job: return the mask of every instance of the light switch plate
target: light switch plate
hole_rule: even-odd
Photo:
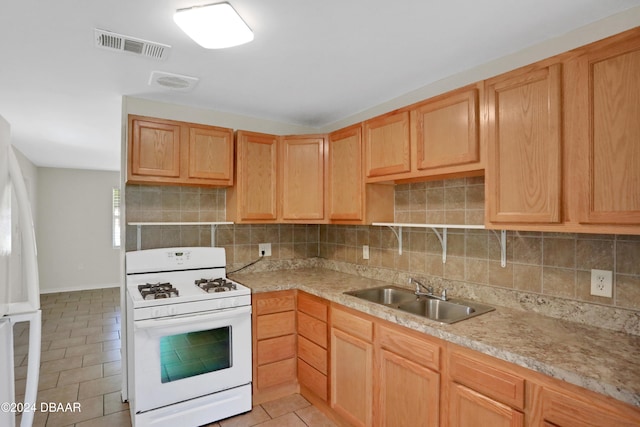
[[[368,260],[369,258],[369,246],[367,245],[363,245],[362,250],[363,250],[362,254],[363,258],[363,260]]]
[[[612,272],[613,271],[592,269],[591,272],[591,295],[612,298],[612,281],[613,277]]]

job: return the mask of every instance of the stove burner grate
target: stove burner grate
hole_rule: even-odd
[[[237,289],[236,285],[229,281],[224,278],[216,278],[214,279],[200,279],[195,281],[196,285],[205,291],[209,293],[214,292],[224,292],[233,290]]]
[[[149,300],[167,298],[176,297],[180,295],[177,289],[172,286],[168,281],[164,283],[148,283],[144,285],[138,285],[138,288],[144,300]]]

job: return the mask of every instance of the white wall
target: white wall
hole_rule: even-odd
[[[38,222],[36,228],[41,293],[119,286],[120,278],[119,250],[112,247],[112,187],[119,187],[119,172],[48,168],[38,168],[37,209]]]
[[[634,7],[618,14],[606,18],[506,56],[432,83],[338,121],[321,128],[318,132],[330,132],[347,126],[435,96],[503,73],[553,56],[636,27],[640,24],[640,7]]]
[[[37,224],[37,189],[38,167],[35,165],[21,152],[17,148],[13,147],[24,178],[25,184],[31,205],[34,223]]]

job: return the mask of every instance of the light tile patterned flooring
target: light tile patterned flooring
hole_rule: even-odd
[[[120,295],[118,287],[94,290],[41,295],[42,321],[42,343],[40,376],[36,408],[40,409],[40,402],[69,403],[80,403],[82,412],[36,412],[33,426],[42,427],[73,426],[80,427],[126,427],[131,425],[128,404],[120,402],[121,370],[120,337],[121,330]],[[207,427],[246,427],[251,426],[274,427],[331,427],[333,423],[301,396],[296,394],[274,401],[255,406],[251,412],[214,423]],[[16,399],[19,403],[23,398],[25,385],[28,343],[28,326],[24,322],[14,326],[15,344],[14,348],[15,366]]]

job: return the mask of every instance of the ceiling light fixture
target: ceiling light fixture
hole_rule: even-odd
[[[190,37],[201,46],[208,49],[217,49],[231,47],[247,43],[253,40],[254,36],[251,30],[229,3],[225,2],[212,4],[177,10],[174,16],[175,23]]]

